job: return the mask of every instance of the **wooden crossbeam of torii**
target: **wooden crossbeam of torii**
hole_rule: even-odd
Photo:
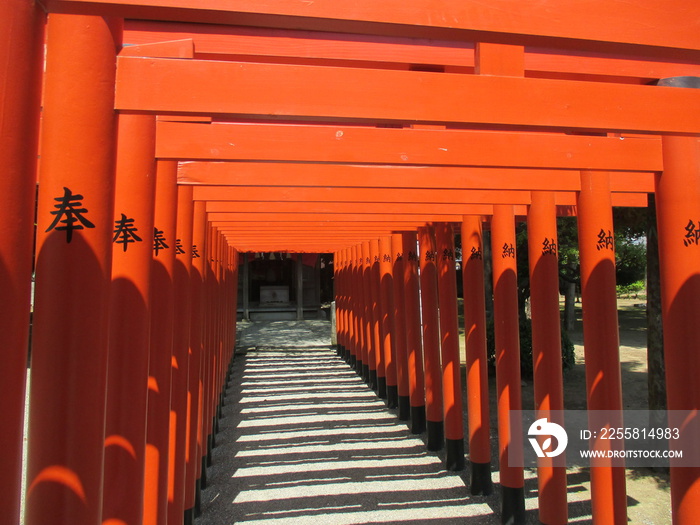
[[[399,0],[392,0],[379,3],[372,0],[349,1],[319,0],[311,3],[292,0],[280,0],[268,5],[252,0],[47,0],[46,5],[50,12],[91,13],[137,19],[179,21],[264,27],[291,27],[309,30],[422,38],[449,38],[467,41],[482,41],[544,43],[555,42],[564,47],[578,46],[583,47],[637,46],[651,47],[657,55],[674,56],[678,50],[699,51],[700,47],[697,37],[700,8],[696,3],[674,0],[660,4],[654,0],[641,0],[632,4],[623,0],[600,1],[580,6],[576,3],[547,0],[534,7],[516,0],[495,0],[488,3],[475,2],[416,0],[409,5]]]
[[[334,33],[207,24],[203,25],[127,20],[125,25],[124,42],[129,46],[186,40],[192,41],[194,48],[194,58],[205,59],[259,61],[280,60],[301,63],[310,62],[328,65],[346,65],[407,70],[418,65],[443,69],[447,72],[473,72],[475,67],[475,43],[467,40],[436,40]],[[559,78],[622,81],[634,83],[646,83],[659,78],[700,74],[700,66],[678,52],[672,61],[634,54],[629,50],[618,50],[613,54],[580,48],[564,50],[552,48],[526,46],[524,67],[529,76],[555,75]]]
[[[184,162],[179,165],[178,178],[179,183],[209,186],[282,186],[311,187],[408,189],[413,188],[453,190],[486,190],[495,189],[517,191],[576,191],[581,188],[578,172],[574,170],[563,170],[428,166],[352,165],[234,162]],[[653,172],[611,172],[611,192],[653,192]]]
[[[130,57],[118,57],[115,106],[120,110],[267,118],[392,122],[414,122],[504,126],[523,126],[544,129],[616,132],[700,133],[700,94],[696,90],[662,87],[484,75],[469,75],[309,66]],[[278,79],[284,79],[284,89],[277,89]]]
[[[291,162],[316,162],[401,165],[495,167],[563,169],[595,169],[621,171],[660,171],[662,167],[660,141],[658,137],[622,137],[503,131],[499,132],[444,129],[382,128],[362,126],[243,123],[200,123],[159,121],[157,125],[156,157],[163,158],[215,161],[233,160]],[[225,170],[226,164],[195,164],[181,165],[180,176],[203,182],[198,177],[216,177],[214,170]],[[243,171],[262,167],[243,165]],[[300,168],[296,171],[315,169],[311,167]],[[450,176],[444,169],[440,176]]]

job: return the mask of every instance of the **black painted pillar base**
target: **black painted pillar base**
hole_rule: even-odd
[[[461,471],[465,468],[464,445],[464,439],[445,439],[446,455],[445,468],[449,471]]]
[[[407,421],[411,418],[410,413],[411,409],[410,404],[410,396],[398,396],[398,416],[399,420],[403,421]]]
[[[427,449],[430,451],[438,451],[442,449],[444,445],[444,427],[442,421],[427,421]]]
[[[337,344],[336,347],[336,354],[341,357],[344,355],[344,349],[342,345],[341,344]]]
[[[410,409],[410,415],[411,423],[410,427],[413,434],[420,434],[426,431],[426,425],[425,406],[421,406],[413,407],[413,405]]]
[[[382,376],[378,376],[377,379],[377,393],[378,397],[382,399],[386,399],[387,397],[387,388],[386,377]]]
[[[351,368],[356,368],[356,362],[357,360],[355,355],[349,354],[348,353],[348,357],[349,361],[348,362]]]
[[[215,446],[213,433],[208,436],[207,443],[206,465],[208,466],[212,466],[212,451]]]
[[[200,485],[201,489],[205,489],[207,486],[207,458],[206,456],[202,458],[202,468],[201,472]]]
[[[368,366],[367,364],[368,368],[369,387],[375,391],[376,393],[378,390],[377,373],[376,369],[374,370],[369,369],[369,364]]]
[[[195,517],[195,512],[194,508],[190,508],[192,509],[187,509],[184,511],[183,520],[183,525],[193,525],[193,524]]]
[[[200,517],[202,513],[201,502],[202,480],[201,478],[197,478],[195,484],[195,501],[194,514],[195,518]]]
[[[369,386],[370,382],[370,375],[369,364],[367,363],[363,363],[362,366],[362,378]]]
[[[362,376],[363,368],[363,364],[361,359],[357,358],[356,358],[354,366],[354,368],[356,372],[360,378]]]
[[[215,414],[212,421],[212,435],[215,436],[218,432],[219,434],[219,418],[220,420],[219,413],[220,407],[216,407]],[[216,446],[214,437],[214,442],[212,446]]]
[[[524,492],[524,488],[514,488],[501,486],[501,523],[504,525],[525,525],[526,521]]]
[[[387,404],[388,408],[392,408],[393,409],[398,407],[398,385],[387,385]]]
[[[470,461],[471,480],[470,485],[472,495],[482,495],[484,496],[492,494],[493,490],[493,485],[491,477],[491,463],[477,463]]]

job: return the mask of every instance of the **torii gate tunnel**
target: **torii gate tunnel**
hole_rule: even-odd
[[[523,469],[506,465],[504,453],[515,446],[507,413],[521,408],[514,231],[516,220],[528,220],[536,408],[543,417],[563,407],[557,276],[557,212],[578,215],[588,410],[622,411],[613,248],[600,238],[612,230],[612,206],[646,206],[649,193],[656,193],[668,409],[698,411],[700,402],[700,110],[700,3],[693,0],[522,1],[518,0],[317,0],[313,2],[228,0],[4,0],[0,5],[0,280],[0,414],[0,522],[19,522],[24,405],[32,272],[37,276],[32,318],[30,411],[25,524],[156,524],[192,522],[206,474],[222,390],[234,348],[239,254],[246,252],[334,253],[338,350],[418,432],[427,431],[429,448],[447,447],[447,469],[471,469],[472,493],[491,491],[482,228],[491,230],[501,497],[504,523],[524,520]],[[626,523],[625,470],[602,461],[590,468],[594,523]],[[540,521],[549,524],[567,523],[566,468],[545,457],[538,467]],[[671,463],[673,523],[695,524],[700,514],[700,468]],[[455,232],[462,238],[469,435],[463,436],[454,254]],[[698,427],[697,414],[683,425]]]

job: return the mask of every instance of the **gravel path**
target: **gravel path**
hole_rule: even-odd
[[[242,352],[236,356],[211,467],[208,472],[209,486],[203,491],[202,516],[196,520],[196,525],[212,525],[239,523],[299,524],[312,523],[333,524],[426,522],[435,520],[441,523],[485,523],[499,522],[492,507],[493,498],[471,497],[461,474],[445,472],[439,457],[426,451],[422,438],[411,435],[407,427],[328,346],[330,326],[329,322],[313,321],[301,324],[294,322],[251,323],[245,326],[239,341]]]

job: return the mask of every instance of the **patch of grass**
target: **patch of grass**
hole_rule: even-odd
[[[618,297],[646,299],[646,286],[644,280],[640,280],[627,285],[617,285],[617,293]]]

